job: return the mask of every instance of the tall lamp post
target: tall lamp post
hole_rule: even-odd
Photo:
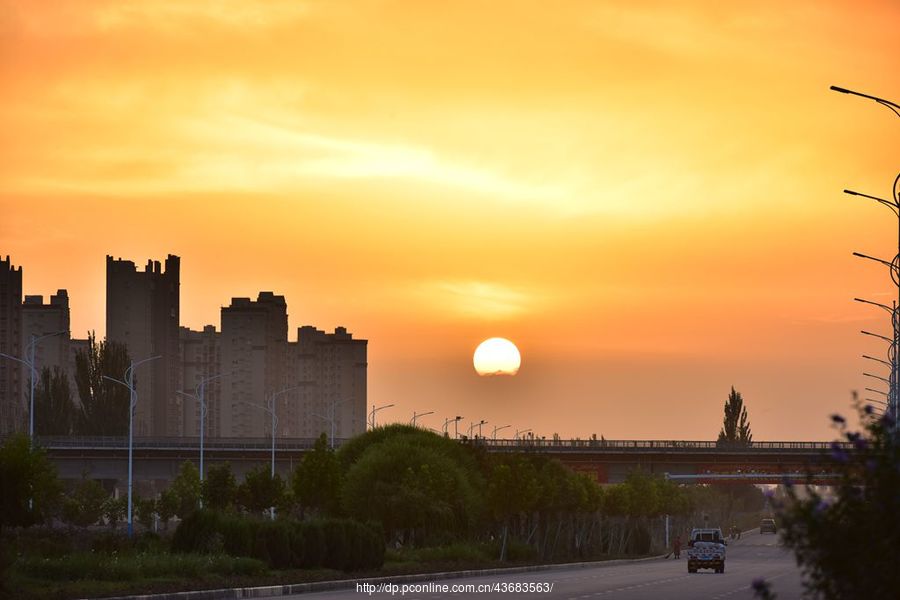
[[[464,418],[463,416],[457,416],[446,419],[443,425],[443,433],[448,436],[448,426],[450,422],[454,422],[455,428],[455,438],[458,439],[458,422]]]
[[[134,385],[134,372],[135,368],[147,362],[162,358],[161,354],[135,362],[132,360],[130,366],[126,369],[123,380],[110,377],[104,375],[103,378],[126,387],[129,391],[130,396],[129,407],[128,455],[128,490],[127,513],[127,533],[129,538],[133,536],[133,429],[134,415],[137,402],[137,391]]]
[[[373,430],[376,425],[376,420],[375,418],[376,414],[382,410],[396,406],[393,404],[389,404],[379,407],[375,407],[374,404],[370,414],[370,426]]]
[[[495,426],[493,429],[492,436],[492,440],[496,440],[496,436],[498,432],[504,429],[511,427],[511,425],[505,425],[503,426]]]
[[[38,336],[32,333],[30,342],[26,350],[27,359],[24,359],[0,352],[0,357],[6,358],[21,363],[29,369],[30,388],[29,401],[29,438],[31,446],[33,447],[34,430],[34,397],[37,374],[35,355],[36,346],[39,341],[46,338],[66,333],[68,332],[64,330]]]
[[[411,424],[414,428],[416,426],[416,422],[417,418],[429,415],[434,414],[434,411],[430,411],[422,413],[416,413],[414,410],[413,416],[411,420]]]
[[[863,357],[872,360],[888,365],[890,369],[889,374],[888,386],[889,392],[889,404],[895,412],[896,411],[898,399],[898,379],[899,373],[896,352],[898,337],[898,331],[900,331],[900,312],[895,301],[892,306],[859,298],[854,298],[855,301],[877,307],[883,309],[891,315],[892,329],[894,333],[894,339],[891,344],[888,354],[889,362],[866,356]],[[892,277],[894,274],[894,269],[892,268]]]
[[[275,443],[277,427],[276,398],[301,386],[291,386],[280,390],[271,394],[267,399],[267,406],[246,402],[245,403],[251,406],[261,409],[270,415],[271,419],[271,462],[270,477],[274,480],[275,472]],[[275,508],[273,505],[270,509],[270,516],[271,520],[275,520]]]
[[[532,431],[532,429],[528,428],[529,429],[516,430],[515,435],[515,439],[519,439],[520,434],[522,434],[527,433]]]
[[[471,423],[470,426],[468,433],[469,438],[471,438],[473,429],[477,426],[479,429],[479,437],[481,437],[481,427],[485,424],[487,424],[487,421],[482,419],[480,422],[476,423]]]
[[[898,302],[894,307],[892,314],[893,327],[891,383],[889,388],[888,403],[888,413],[894,420],[896,428],[900,427],[897,421],[900,404],[900,355],[897,351],[897,347],[900,342],[900,318],[896,315],[897,308],[900,304],[900,173],[893,182],[893,196],[890,201],[874,196],[845,189],[845,193],[874,200],[890,209],[898,220],[898,251],[893,261],[889,262],[873,259],[890,266],[892,280],[897,288]],[[896,116],[900,118],[900,105],[894,102],[879,97],[832,85],[830,89],[840,93],[852,95],[871,100],[891,110]],[[872,258],[862,255],[856,254],[864,258]]]
[[[331,402],[330,407],[329,416],[327,417],[314,413],[315,416],[329,423],[331,434],[329,439],[330,443],[330,448],[334,450],[335,424],[336,407],[339,406],[345,402],[345,400],[338,402]]]
[[[218,374],[202,379],[195,389],[195,394],[190,394],[178,389],[177,393],[188,398],[193,399],[198,402],[200,408],[199,427],[199,474],[201,485],[204,480],[204,442],[205,424],[208,412],[205,400],[205,393],[207,384],[230,373]],[[200,503],[200,508],[203,508],[203,500],[201,494]]]

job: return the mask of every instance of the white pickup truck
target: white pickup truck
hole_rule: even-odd
[[[688,573],[696,573],[698,569],[714,569],[716,573],[724,573],[725,568],[726,550],[726,543],[720,528],[712,529],[692,529],[687,551],[688,567]]]

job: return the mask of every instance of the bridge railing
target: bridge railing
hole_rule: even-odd
[[[460,441],[496,452],[532,451],[555,452],[702,452],[805,453],[829,450],[834,443],[818,441],[757,441],[746,444],[702,440],[698,441],[682,440],[613,440],[501,439],[473,438]],[[121,436],[109,437],[41,436],[36,439],[38,446],[50,449],[75,449],[94,450],[127,448],[127,437]],[[174,450],[199,449],[199,437],[139,437],[134,439],[134,447],[140,449],[165,449]],[[204,445],[207,450],[264,450],[271,447],[271,438],[216,438],[204,439]],[[276,438],[276,448],[280,450],[308,450],[314,447],[316,438]],[[345,440],[335,438],[335,446],[340,446]],[[851,444],[843,442],[842,447],[849,448]]]

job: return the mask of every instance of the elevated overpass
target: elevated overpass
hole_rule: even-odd
[[[709,441],[653,440],[494,440],[479,438],[460,441],[493,453],[525,452],[552,456],[577,472],[585,473],[601,483],[620,483],[634,469],[692,482],[726,482],[781,483],[785,476],[796,478],[797,474],[811,472],[821,476],[819,483],[826,483],[832,474],[824,458],[831,447],[831,442],[783,441],[753,442],[747,446]],[[38,437],[36,443],[44,448],[64,479],[89,478],[124,481],[127,477],[127,437]],[[162,482],[173,480],[183,460],[199,463],[199,440],[195,438],[135,438],[133,452],[134,477],[136,481]],[[219,463],[228,462],[239,479],[249,470],[261,464],[269,464],[271,459],[271,438],[209,438],[204,441],[204,460],[207,467]],[[278,438],[276,442],[276,471],[287,476],[315,443],[314,439]],[[345,440],[335,440],[338,447]]]

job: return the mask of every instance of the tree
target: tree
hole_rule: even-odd
[[[35,389],[35,405],[34,426],[36,435],[53,435],[68,436],[75,431],[77,408],[72,398],[68,376],[56,366],[53,370],[45,366],[42,370]]]
[[[810,595],[826,600],[850,598],[895,598],[900,585],[900,571],[895,567],[897,550],[900,545],[900,474],[900,438],[891,416],[875,417],[871,405],[862,409],[860,419],[864,428],[860,431],[850,431],[843,416],[833,414],[832,419],[841,434],[842,443],[833,442],[827,466],[839,474],[839,478],[832,488],[832,497],[826,498],[812,485],[806,485],[805,494],[790,486],[787,490],[787,503],[772,500],[779,513],[784,544],[793,549],[804,576],[804,584]]]
[[[157,501],[152,498],[145,499],[135,496],[133,498],[134,518],[148,531],[152,528],[153,524],[154,516],[157,510]]]
[[[232,507],[236,499],[237,486],[235,478],[228,462],[210,467],[207,471],[201,487],[202,496],[205,507],[214,510],[223,510]]]
[[[179,498],[176,492],[171,487],[162,492],[157,502],[157,512],[163,524],[164,529],[168,530],[168,525],[169,521],[176,513],[179,507]]]
[[[97,523],[103,515],[107,495],[101,484],[97,480],[83,479],[71,494],[66,497],[63,506],[63,519],[72,525],[84,528]]]
[[[733,386],[724,407],[724,418],[723,427],[718,436],[718,442],[730,442],[742,445],[748,445],[752,440],[752,436],[747,411],[740,393],[735,391]]]
[[[201,488],[198,468],[190,461],[184,461],[181,465],[178,474],[172,483],[170,489],[177,500],[177,508],[175,512],[182,520],[195,511],[198,507],[201,492]]]
[[[127,510],[127,496],[122,495],[118,498],[108,497],[103,506],[103,513],[107,520],[109,525],[113,529],[115,529],[120,521],[124,518]]]
[[[310,509],[326,515],[335,515],[339,509],[339,498],[341,482],[341,474],[340,465],[334,453],[329,447],[326,434],[322,433],[316,442],[313,451],[306,454],[301,463],[294,471],[292,485],[295,499],[303,509]]]
[[[126,435],[128,428],[130,397],[129,390],[124,386],[103,378],[106,376],[121,380],[130,364],[130,359],[124,344],[106,341],[97,343],[94,334],[90,332],[88,349],[76,353],[76,372],[75,379],[82,408],[78,420],[78,433],[85,435],[108,436]]]
[[[61,495],[61,485],[57,477],[55,467],[47,458],[43,450],[32,448],[29,438],[23,434],[15,434],[7,439],[0,449],[0,535],[3,528],[9,526],[20,526],[25,527],[42,522],[54,514],[58,507]]]
[[[279,475],[271,476],[270,468],[264,464],[260,466],[248,472],[243,483],[238,487],[237,494],[239,503],[249,512],[259,514],[273,507],[282,507],[285,491],[285,483]]]

